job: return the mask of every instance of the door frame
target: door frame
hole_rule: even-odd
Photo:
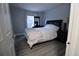
[[[0,6],[0,14],[1,12],[0,17],[0,47],[1,47],[0,51],[0,55],[9,56],[15,56],[14,42],[13,34],[12,25],[11,27],[12,23],[11,25],[10,12],[9,14],[10,10],[9,12],[9,7],[8,3],[1,3]]]
[[[65,56],[71,56],[78,55],[79,52],[75,51],[78,49],[77,47],[79,36],[79,32],[78,34],[79,30],[79,16],[78,18],[79,14],[79,4],[77,3],[73,3],[71,4],[70,15],[69,28],[68,32],[68,36],[66,44],[66,51]]]
[[[66,44],[67,48],[66,46],[66,51],[65,55],[68,56],[72,55],[76,55],[76,49],[75,48],[77,44],[78,39],[79,39],[78,35],[79,33],[78,34],[79,30],[79,19],[78,14],[79,16],[79,10],[78,12],[79,8],[79,4],[72,3],[71,6],[70,15],[69,28],[68,32],[68,36]],[[68,44],[69,43],[71,44]]]

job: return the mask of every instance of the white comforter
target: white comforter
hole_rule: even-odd
[[[59,28],[57,26],[53,25],[49,25],[51,24],[44,26],[46,27],[37,28],[33,28],[25,29],[25,35],[27,39],[27,43],[29,44],[30,48],[35,44],[38,43],[46,41],[51,40],[57,37],[57,32]]]

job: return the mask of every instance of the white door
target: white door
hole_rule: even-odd
[[[27,16],[27,22],[26,20],[27,24],[27,28],[31,28],[34,27],[34,16]]]
[[[71,7],[70,18],[69,29],[68,34],[68,38],[66,46],[66,56],[79,56],[79,4],[77,4],[73,3],[72,5],[71,3]]]
[[[11,22],[10,17],[9,8],[8,4],[7,4],[3,3],[5,4],[0,4],[0,55],[5,55],[6,57],[6,55],[10,56],[11,54],[11,56],[15,55],[14,42],[14,40],[11,26]]]

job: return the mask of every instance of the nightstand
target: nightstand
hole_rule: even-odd
[[[66,43],[67,37],[67,31],[60,30],[56,33],[58,34],[57,40],[61,41]]]

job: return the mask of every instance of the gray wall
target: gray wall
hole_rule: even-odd
[[[43,13],[40,13],[40,18],[41,16],[40,21],[40,25],[43,26],[45,25],[45,12],[41,12]]]
[[[12,23],[13,29],[14,34],[18,35],[19,34],[23,34],[24,33],[25,23],[25,10],[21,9],[16,7],[10,6],[10,11]]]
[[[70,4],[65,4],[58,6],[45,12],[45,24],[47,20],[63,20],[62,26],[62,30],[63,28],[64,23],[67,23],[68,23],[70,12]],[[67,28],[68,28],[68,24],[67,24]]]
[[[44,23],[44,16],[43,18],[44,14],[45,13],[39,13],[41,12],[36,13],[38,12],[33,12],[19,8],[18,7],[10,6],[10,11],[12,23],[13,29],[13,33],[16,35],[22,35],[24,32],[27,25],[26,24],[26,20],[27,20],[26,16],[28,15],[33,16],[40,16],[41,17],[40,20],[40,25],[44,25],[45,21]]]
[[[34,12],[22,9],[17,7],[11,6],[10,7],[11,18],[13,27],[13,31],[15,35],[18,34],[23,34],[25,30],[26,26],[26,22],[27,18],[26,17],[27,15],[34,16],[40,16],[41,17],[40,20],[40,25],[45,25],[45,22],[48,20],[56,20],[60,19],[65,20],[62,22],[66,22],[69,16],[70,9],[69,11],[70,7],[70,5],[68,4],[63,4],[65,5],[58,6],[55,8],[49,10],[45,12]]]
[[[46,22],[48,20],[56,20],[60,19],[64,20],[65,23],[67,18],[68,20],[70,9],[70,4],[64,4],[59,6],[58,6],[45,12],[45,18]]]

